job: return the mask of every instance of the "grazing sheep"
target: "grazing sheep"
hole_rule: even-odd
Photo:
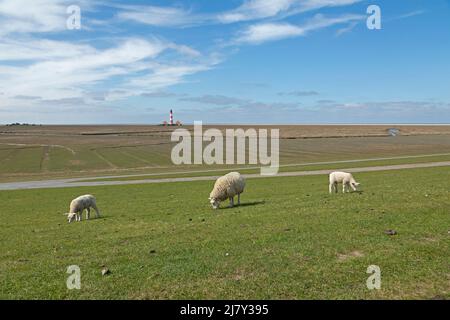
[[[71,201],[69,213],[65,213],[68,217],[68,223],[72,222],[75,218],[76,221],[81,221],[82,217],[82,214],[85,209],[87,210],[86,215],[86,219],[90,219],[90,209],[93,208],[96,212],[96,217],[99,218],[100,214],[98,209],[96,205],[96,200],[94,196],[90,195],[82,195]]]
[[[244,190],[245,184],[245,180],[241,174],[237,172],[231,172],[217,179],[211,192],[209,199],[213,209],[218,209],[221,201],[223,201],[228,198],[230,201],[230,207],[234,207],[234,196],[237,195],[238,197],[238,206],[240,203],[240,195]]]
[[[329,176],[329,189],[330,195],[333,191],[334,190],[337,194],[338,190],[337,187],[338,183],[342,183],[343,187],[343,193],[348,192],[349,192],[349,186],[355,191],[357,191],[357,187],[361,184],[357,182],[356,182],[351,173],[341,172],[332,172]]]

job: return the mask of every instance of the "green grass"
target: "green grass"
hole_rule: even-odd
[[[43,147],[34,147],[32,148],[12,148],[6,153],[3,152],[3,156],[0,159],[0,172],[17,173],[35,173],[41,171],[41,162],[43,154]]]
[[[364,193],[327,195],[327,176],[250,179],[242,197],[243,205],[232,209],[211,210],[207,201],[212,181],[177,183],[40,190],[5,191],[0,193],[1,213],[0,298],[65,299],[128,299],[195,298],[306,299],[349,299],[450,298],[449,275],[450,231],[450,173],[447,167],[356,174],[356,178],[363,184]],[[95,193],[104,218],[68,224],[62,215],[71,199],[82,193]],[[366,288],[367,267],[373,264],[380,266],[382,274],[382,289],[371,291]],[[73,264],[79,265],[82,273],[81,290],[66,290],[67,267]],[[110,275],[101,277],[101,265],[106,265],[111,271]],[[383,233],[387,229],[396,229],[399,235],[389,236]],[[360,257],[352,256],[352,252],[361,253]]]

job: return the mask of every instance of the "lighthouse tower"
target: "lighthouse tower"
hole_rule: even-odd
[[[169,125],[171,125],[172,127],[173,123],[173,112],[171,108],[169,118]]]

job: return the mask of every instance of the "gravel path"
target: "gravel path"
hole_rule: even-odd
[[[86,178],[77,178],[65,179],[19,182],[0,183],[0,190],[12,190],[31,189],[54,188],[81,187],[89,187],[115,185],[143,184],[146,183],[166,183],[179,182],[202,181],[215,180],[219,176],[199,176],[201,177],[163,178],[122,181],[95,181],[95,179],[102,179],[106,177],[91,177],[88,179],[94,181],[86,181]],[[406,164],[379,166],[339,169],[340,171],[353,172],[368,172],[394,170],[439,167],[450,166],[450,160],[443,162],[420,163],[412,164]],[[303,171],[293,172],[282,172],[275,176],[263,176],[259,174],[245,174],[245,178],[260,178],[281,177],[300,176],[321,175],[325,175],[335,170],[329,169],[324,170]],[[125,176],[117,176],[122,178]]]

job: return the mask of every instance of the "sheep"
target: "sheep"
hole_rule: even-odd
[[[234,196],[237,195],[238,197],[238,206],[240,203],[240,194],[244,191],[245,183],[245,179],[240,173],[236,172],[231,172],[217,179],[211,192],[209,197],[210,203],[214,209],[218,209],[221,201],[223,201],[228,198],[230,202],[229,208],[234,206]]]
[[[68,223],[72,222],[73,220],[80,221],[82,220],[82,214],[85,209],[87,210],[86,215],[86,219],[90,219],[90,209],[93,208],[96,212],[96,217],[98,218],[100,217],[100,213],[96,205],[96,200],[94,196],[90,195],[82,195],[71,201],[69,213],[65,213],[68,217]]]
[[[355,191],[357,191],[357,187],[361,184],[357,182],[356,182],[351,173],[341,172],[332,172],[329,176],[329,189],[330,195],[333,191],[334,190],[337,194],[338,190],[337,187],[338,183],[342,183],[343,187],[343,193],[348,192],[349,192],[349,186]]]

